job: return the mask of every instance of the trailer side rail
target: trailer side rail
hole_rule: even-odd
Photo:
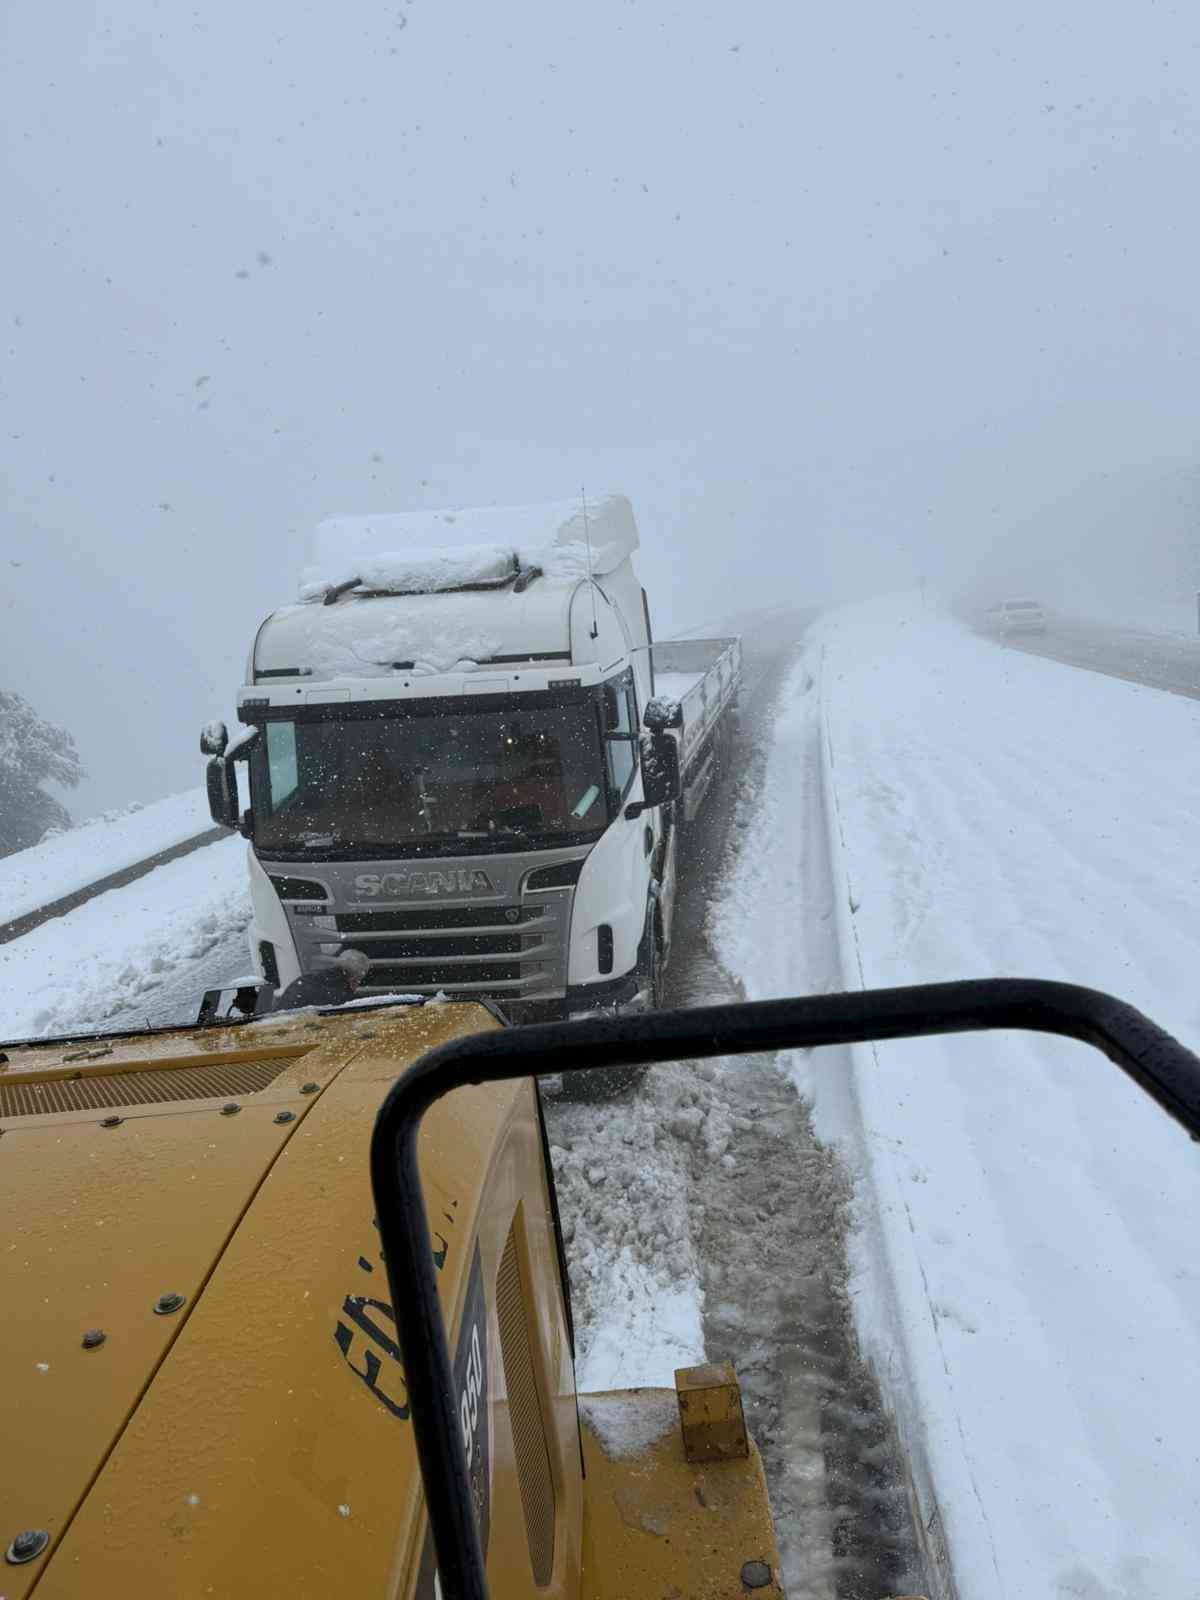
[[[699,673],[698,681],[678,697],[682,713],[682,727],[680,737],[680,764],[686,786],[690,770],[705,747],[713,731],[736,695],[741,675],[741,640],[737,637],[707,640],[670,641],[653,646],[655,673]]]

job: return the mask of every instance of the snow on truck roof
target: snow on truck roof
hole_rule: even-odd
[[[416,676],[472,671],[498,657],[513,659],[547,652],[566,656],[570,649],[570,589],[540,581],[521,594],[506,588],[501,605],[493,592],[408,593],[400,606],[384,598],[348,599],[333,605],[302,603],[280,608],[261,627],[253,649],[250,682],[262,674],[277,676],[299,671],[318,680],[343,677],[362,678],[389,676],[402,664]]]
[[[251,655],[247,681],[296,675],[318,679],[382,677],[402,668],[419,676],[474,671],[481,664],[551,655],[569,657],[571,595],[587,575],[589,535],[592,573],[599,577],[613,573],[639,545],[631,504],[624,496],[611,495],[588,501],[586,535],[581,502],[330,518],[319,525],[312,539],[299,603],[281,607],[260,627]],[[543,574],[533,584],[516,584],[515,571],[535,567]],[[401,605],[386,603],[391,595],[406,597]],[[503,584],[503,599],[490,590]]]
[[[358,579],[366,589],[393,593],[425,594],[504,579],[515,568],[539,567],[549,581],[574,583],[587,576],[589,568],[597,577],[613,571],[638,548],[639,539],[629,500],[615,493],[587,502],[586,517],[581,499],[513,507],[486,507],[327,518],[314,530],[301,582],[301,599],[319,599],[332,588]]]

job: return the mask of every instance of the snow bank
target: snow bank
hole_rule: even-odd
[[[160,867],[123,888],[108,892],[0,948],[0,1037],[9,1039],[145,1024],[145,1008],[157,1011],[157,999],[167,990],[180,996],[180,1014],[192,1020],[210,976],[205,963],[210,954],[239,945],[243,964],[247,955],[243,936],[250,919],[244,841],[232,836]]]
[[[674,1369],[705,1360],[699,1265],[690,1229],[689,1167],[693,1146],[702,1149],[709,1161],[720,1161],[730,1139],[712,1085],[715,1069],[708,1063],[676,1063],[656,1068],[641,1083],[636,1093],[595,1104],[550,1098],[546,1105],[551,1151],[570,1266],[578,1345],[576,1368],[580,1393],[644,1386],[674,1387]]]
[[[944,1540],[963,1600],[1003,1593],[1141,1600],[1192,1593],[1200,1549],[1194,1489],[1200,1407],[1186,1377],[1200,1364],[1200,1277],[1194,1245],[1200,1183],[1192,1146],[1165,1116],[1096,1052],[1070,1042],[1019,1033],[863,1046],[844,1057],[820,1051],[795,1063],[826,1133],[840,1132],[860,1171],[857,1310],[862,1337],[899,1413],[934,1554]],[[789,686],[751,852],[755,887],[717,915],[719,943],[755,998],[805,987],[813,945],[840,931],[843,987],[997,975],[1047,976],[1113,990],[1195,1046],[1200,1040],[1200,867],[1194,846],[1194,796],[1200,783],[1200,705],[1001,648],[895,599],[833,613]],[[797,851],[796,796],[813,795],[813,762],[819,763],[835,870],[833,907],[804,897],[811,866]]]
[[[644,1393],[592,1394],[579,1400],[580,1415],[591,1429],[609,1460],[628,1460],[645,1454],[679,1426],[678,1403],[673,1389],[665,1394]]]
[[[184,841],[212,826],[204,790],[197,789],[147,805],[108,813],[0,860],[0,922],[10,921]]]
[[[463,584],[492,581],[512,570],[514,559],[519,567],[539,566],[549,582],[575,583],[591,571],[598,576],[612,571],[639,546],[631,504],[623,495],[607,495],[587,504],[586,520],[581,500],[512,507],[488,507],[366,516],[334,516],[322,522],[314,533],[301,579],[301,599],[321,598],[329,588],[359,578],[367,589],[400,593],[429,593]]]

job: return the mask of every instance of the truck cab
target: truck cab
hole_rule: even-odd
[[[321,537],[299,603],[276,610],[257,630],[237,708],[247,731],[230,747],[208,742],[214,817],[239,824],[248,839],[253,907],[252,956],[263,979],[278,987],[329,964],[344,948],[360,948],[371,963],[363,994],[484,995],[500,1000],[515,1020],[657,1003],[657,974],[670,943],[680,742],[673,705],[656,701],[648,606],[630,560],[639,539],[628,500],[610,496],[584,514],[577,505],[332,521]],[[482,541],[433,551],[419,544],[452,514],[456,538]],[[235,765],[247,769],[249,805],[239,812]]]

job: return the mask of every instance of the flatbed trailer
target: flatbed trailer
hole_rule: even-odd
[[[713,779],[732,732],[732,718],[726,715],[735,709],[741,678],[742,656],[740,637],[666,641],[651,647],[655,698],[678,705],[683,820],[690,823],[700,808]]]

